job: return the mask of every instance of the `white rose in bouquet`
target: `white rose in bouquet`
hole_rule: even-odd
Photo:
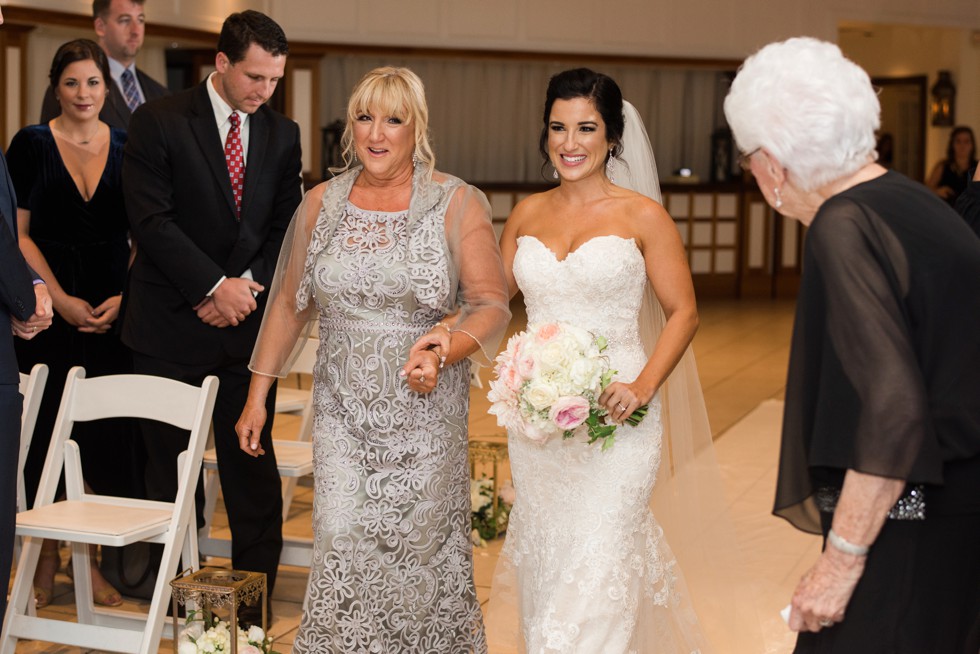
[[[548,380],[540,378],[532,381],[527,388],[524,396],[528,403],[537,410],[542,411],[547,410],[560,396],[558,391],[552,383]]]

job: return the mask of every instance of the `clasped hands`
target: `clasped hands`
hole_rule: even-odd
[[[221,328],[238,325],[257,308],[255,294],[265,290],[264,286],[255,281],[243,278],[226,278],[219,284],[210,297],[206,298],[194,308],[198,316],[204,323],[214,327]]]
[[[450,349],[451,334],[449,330],[443,323],[439,323],[428,333],[419,338],[410,349],[409,356],[399,375],[404,378],[411,389],[419,393],[425,394],[434,390],[438,380],[438,375],[446,362],[446,354]]]
[[[50,326],[53,318],[52,302],[46,284],[40,283],[34,285],[35,301],[35,311],[27,320],[21,321],[11,316],[11,325],[13,334],[25,340],[31,340],[39,333]]]

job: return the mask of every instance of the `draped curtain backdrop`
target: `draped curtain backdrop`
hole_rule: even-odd
[[[545,93],[550,76],[579,64],[482,60],[462,60],[410,57],[327,56],[323,61],[323,126],[345,115],[350,91],[363,74],[376,67],[389,65],[410,67],[425,83],[430,112],[430,133],[439,169],[472,182],[542,182],[541,158],[537,151]],[[706,70],[661,69],[626,64],[615,66],[589,66],[616,79],[626,99],[633,103],[644,119],[655,152],[662,181],[680,167],[689,167],[704,181],[710,180],[711,132],[724,123],[719,109],[725,85],[719,83],[720,71]]]

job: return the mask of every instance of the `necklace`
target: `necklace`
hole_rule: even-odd
[[[56,131],[62,136],[79,145],[88,145],[98,134],[102,125],[97,121],[94,129],[90,135],[82,140],[78,140],[71,134],[63,129],[60,120],[57,123],[57,127]]]

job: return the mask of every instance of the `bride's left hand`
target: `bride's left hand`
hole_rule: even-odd
[[[636,385],[619,382],[612,382],[599,397],[599,403],[606,408],[609,417],[615,424],[621,424],[639,408],[649,402],[649,398],[644,399]]]

